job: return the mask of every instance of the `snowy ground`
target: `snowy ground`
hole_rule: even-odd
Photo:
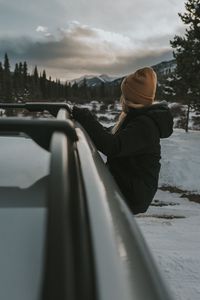
[[[147,213],[139,215],[136,219],[158,264],[163,272],[167,282],[172,291],[176,300],[200,300],[200,207],[200,203],[190,202],[183,194],[200,193],[200,157],[199,153],[200,145],[200,132],[189,132],[188,134],[181,130],[176,129],[170,138],[162,141],[162,167],[160,177],[160,186],[175,186],[179,188],[179,193],[173,193],[159,189]]]
[[[165,191],[158,190],[153,204],[158,205],[161,200],[161,205],[169,203],[169,206],[151,206],[146,214],[138,216],[136,219],[143,234],[167,282],[169,287],[174,295],[176,300],[200,300],[200,257],[199,253],[200,249],[200,206],[198,203],[190,202],[185,198],[180,198],[180,194],[172,193]]]
[[[181,189],[190,191],[196,193],[200,193],[200,131],[190,131],[187,133],[181,129],[175,129],[172,135],[170,138],[161,140],[162,154],[160,178],[160,185],[166,185],[175,186]]]

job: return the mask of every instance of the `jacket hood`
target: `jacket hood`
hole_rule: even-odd
[[[146,114],[148,116],[154,121],[158,128],[160,133],[160,138],[166,138],[170,136],[173,132],[173,118],[167,103],[166,101],[162,101],[162,102],[155,104],[152,105],[149,109]]]
[[[153,104],[149,107],[147,107],[140,109],[134,109],[133,113],[137,116],[141,115],[145,115],[151,118],[155,123],[159,130],[160,134],[160,138],[166,138],[170,136],[173,132],[173,118],[169,108],[168,105],[167,101],[163,101],[158,103]]]

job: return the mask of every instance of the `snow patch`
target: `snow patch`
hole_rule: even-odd
[[[164,276],[173,295],[176,300],[185,300],[190,299],[195,300],[199,300],[200,296],[200,258],[199,254],[200,244],[200,205],[196,203],[190,202],[187,199],[181,198],[179,194],[158,190],[155,196],[156,199],[167,204],[172,203],[176,205],[162,206],[163,207],[150,206],[150,207],[146,214],[141,214],[136,217],[136,220],[147,242],[160,269]],[[172,216],[184,216],[184,218],[158,218],[163,215]]]

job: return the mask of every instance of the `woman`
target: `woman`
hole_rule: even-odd
[[[121,90],[122,94],[120,100],[122,107],[122,111],[116,124],[110,133],[99,123],[87,109],[83,109],[73,106],[73,117],[85,128],[99,151],[103,152],[107,157],[107,164],[120,189],[126,200],[128,206],[134,214],[145,212],[149,206],[158,188],[158,183],[160,167],[160,138],[167,138],[173,133],[173,119],[166,101],[156,104],[154,103],[157,81],[156,73],[150,67],[145,67],[126,77],[121,84]]]

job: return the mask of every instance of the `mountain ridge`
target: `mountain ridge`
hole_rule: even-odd
[[[85,82],[88,87],[92,87],[99,86],[103,84],[110,85],[118,85],[126,75],[124,76],[111,76],[106,74],[102,74],[100,75],[85,75],[78,78],[69,81],[72,85],[76,83],[79,87],[83,86]],[[169,74],[175,70],[176,64],[175,59],[174,59],[167,61],[163,61],[155,65],[151,66],[156,72],[159,78],[159,76],[160,76]]]

